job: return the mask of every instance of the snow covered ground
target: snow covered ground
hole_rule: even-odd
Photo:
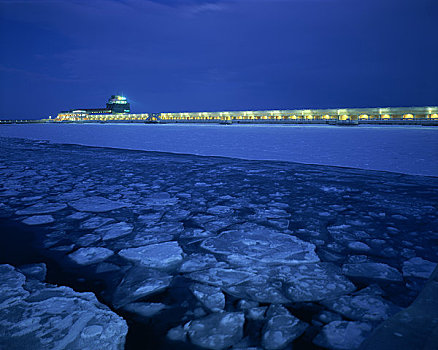
[[[79,291],[91,286],[101,301],[131,322],[126,349],[143,349],[146,343],[153,349],[191,348],[195,345],[207,349],[247,348],[282,349],[292,346],[296,349],[356,350],[378,325],[409,305],[417,296],[438,263],[437,224],[438,178],[294,163],[257,161],[64,145],[0,137],[0,217],[35,229],[41,253],[59,264],[69,283],[82,283]],[[75,338],[69,332],[70,319],[67,310],[45,310],[39,306],[42,299],[50,303],[49,286],[36,284],[26,277],[26,284],[37,287],[31,296],[22,288],[14,295],[15,286],[24,284],[25,276],[11,267],[0,265],[0,287],[0,312],[10,316],[0,322],[0,344],[16,344],[26,329],[36,329],[37,341],[45,341],[45,323],[68,325],[51,338],[60,343],[74,340],[81,344],[109,336],[101,325],[108,317],[117,328],[110,328],[122,341],[126,330],[122,321],[93,300],[75,310]],[[75,309],[68,303],[82,296],[69,292],[61,294],[67,309]],[[87,318],[96,307],[104,312],[95,319]],[[12,318],[24,305],[31,318],[25,314]],[[4,247],[12,243],[2,234],[0,244]],[[21,326],[10,333],[13,321]]]
[[[193,124],[189,125],[176,124],[157,125],[133,124],[97,124],[91,125],[77,124],[51,125],[0,125],[0,136],[49,140],[53,142],[131,149],[193,154],[208,156],[212,155],[246,159],[269,160],[280,160],[312,164],[329,165],[396,172],[410,174],[438,176],[438,128],[414,126],[368,126],[346,127],[298,125],[294,126],[268,125],[233,125],[229,126]]]

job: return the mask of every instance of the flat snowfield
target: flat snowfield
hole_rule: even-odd
[[[236,158],[258,160],[276,160],[387,171],[416,175],[438,176],[438,128],[415,126],[366,126],[344,127],[327,126],[243,125],[161,124],[59,124],[31,125],[0,125],[0,136],[26,138],[61,143],[118,148],[191,154],[207,156],[222,156]]]

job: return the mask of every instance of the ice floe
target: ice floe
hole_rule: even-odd
[[[268,264],[298,264],[302,263],[319,262],[319,257],[315,254],[315,245],[303,241],[293,236],[281,233],[264,228],[255,228],[251,231],[241,230],[223,232],[219,236],[206,239],[201,245],[205,249],[213,253],[223,255],[224,259],[237,264],[240,261],[247,265],[248,261],[255,261]]]
[[[31,226],[36,225],[41,225],[51,223],[55,221],[55,219],[50,215],[36,215],[27,218],[22,221],[23,223]]]
[[[349,296],[342,296],[336,299],[324,300],[321,303],[330,309],[343,315],[348,319],[362,321],[379,322],[385,320],[397,312],[401,310],[401,308],[396,306],[379,296],[364,294],[359,295]]]
[[[408,260],[403,263],[403,269],[402,269],[404,277],[415,277],[419,278],[428,279],[431,275],[435,268],[436,268],[437,264],[427,260],[425,260],[419,257],[415,257]]]
[[[166,309],[166,305],[162,303],[150,303],[138,302],[134,302],[128,304],[123,307],[123,311],[124,310],[142,317],[146,317],[149,318],[154,316],[161,312],[162,310]]]
[[[133,231],[133,226],[124,222],[118,222],[120,223],[110,224],[106,225],[95,230],[95,234],[101,235],[103,240],[109,240],[125,236],[129,234]]]
[[[145,297],[165,290],[170,284],[173,278],[172,276],[160,271],[141,267],[133,267],[126,273],[114,291],[112,299],[112,303],[115,308],[120,308],[130,303]]]
[[[125,339],[128,329],[126,322],[107,307],[99,303],[92,293],[78,293],[67,287],[58,287],[40,282],[26,283],[24,276],[9,265],[0,265],[0,312],[2,316],[0,320],[0,343],[2,348],[12,350],[33,349],[38,350],[49,349],[99,349],[118,350],[124,347]]]
[[[95,196],[91,196],[72,201],[68,203],[68,204],[75,209],[79,211],[92,212],[96,213],[101,212],[105,212],[114,210],[126,207],[128,205],[122,202],[114,201],[109,200],[103,197]]]
[[[225,305],[225,297],[220,288],[207,285],[199,284],[193,284],[190,288],[195,297],[208,309],[214,312],[216,312],[224,309]]]
[[[204,318],[192,321],[187,325],[185,327],[192,343],[203,348],[219,350],[228,348],[234,345],[242,338],[243,334],[244,314],[239,312],[231,313],[226,312],[222,313],[215,313]]]
[[[67,205],[60,203],[38,203],[36,204],[31,206],[24,209],[18,210],[16,211],[16,215],[29,215],[44,214],[48,214],[56,212],[64,209],[68,206]]]
[[[323,327],[322,331],[318,334],[314,340],[315,344],[322,347],[335,350],[357,350],[364,340],[370,335],[372,328],[368,323],[359,322],[337,321],[333,321]]]
[[[222,287],[226,287],[234,285],[240,284],[251,279],[255,274],[248,272],[239,270],[219,268],[211,268],[206,270],[193,272],[186,275],[188,277],[196,281],[214,286]]]
[[[177,267],[182,262],[183,258],[182,256],[183,252],[177,242],[171,241],[172,242],[167,242],[155,244],[134,248],[129,248],[121,250],[118,254],[124,258],[147,267],[159,269],[171,269]]]
[[[180,267],[179,271],[182,273],[187,273],[206,269],[210,267],[213,267],[217,265],[217,261],[214,255],[208,254],[201,254],[195,253],[186,257],[186,258]]]
[[[396,269],[384,263],[364,262],[365,263],[349,264],[345,264],[341,267],[344,274],[350,277],[362,278],[379,281],[386,282],[401,282],[403,279],[401,273]]]
[[[103,261],[107,259],[115,253],[113,251],[106,248],[100,247],[88,247],[84,248],[81,248],[70,254],[69,253],[69,258],[79,265],[88,265],[98,263]]]
[[[44,281],[46,277],[47,273],[47,269],[46,264],[42,263],[41,263],[36,264],[21,265],[18,270],[27,277],[30,278],[35,279],[39,281]]]
[[[262,340],[263,347],[268,350],[284,349],[287,344],[291,342],[298,337],[304,332],[308,325],[297,318],[287,313],[288,314],[276,315],[273,316],[268,319],[263,331]]]

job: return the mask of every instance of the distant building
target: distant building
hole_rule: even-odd
[[[118,95],[112,95],[109,99],[106,105],[106,108],[78,108],[72,109],[68,111],[63,111],[58,114],[58,116],[61,115],[69,116],[70,115],[93,115],[100,114],[98,115],[115,114],[119,114],[130,113],[130,105],[127,101],[126,97]]]
[[[107,109],[111,111],[111,113],[115,114],[122,113],[130,113],[130,105],[127,101],[126,97],[121,96],[117,95],[112,95],[110,99],[108,101],[106,105]]]

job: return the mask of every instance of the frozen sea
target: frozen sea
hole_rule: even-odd
[[[346,127],[298,125],[238,125],[164,124],[160,125],[140,124],[72,124],[38,125],[1,125],[0,136],[47,140],[56,143],[78,144],[92,146],[100,146],[117,148],[190,154],[208,156],[220,156],[256,160],[275,160],[314,164],[396,172],[414,175],[438,176],[438,128],[415,126],[366,126]]]
[[[438,294],[438,210],[438,180],[436,166],[436,128],[364,127],[345,128],[304,126],[99,125],[42,125],[0,126],[0,147],[0,316],[0,349],[20,350],[28,348],[39,350],[50,348],[127,350],[150,349],[238,349],[355,350],[414,349],[437,343],[438,301],[434,296]],[[347,167],[305,164],[329,162]]]

